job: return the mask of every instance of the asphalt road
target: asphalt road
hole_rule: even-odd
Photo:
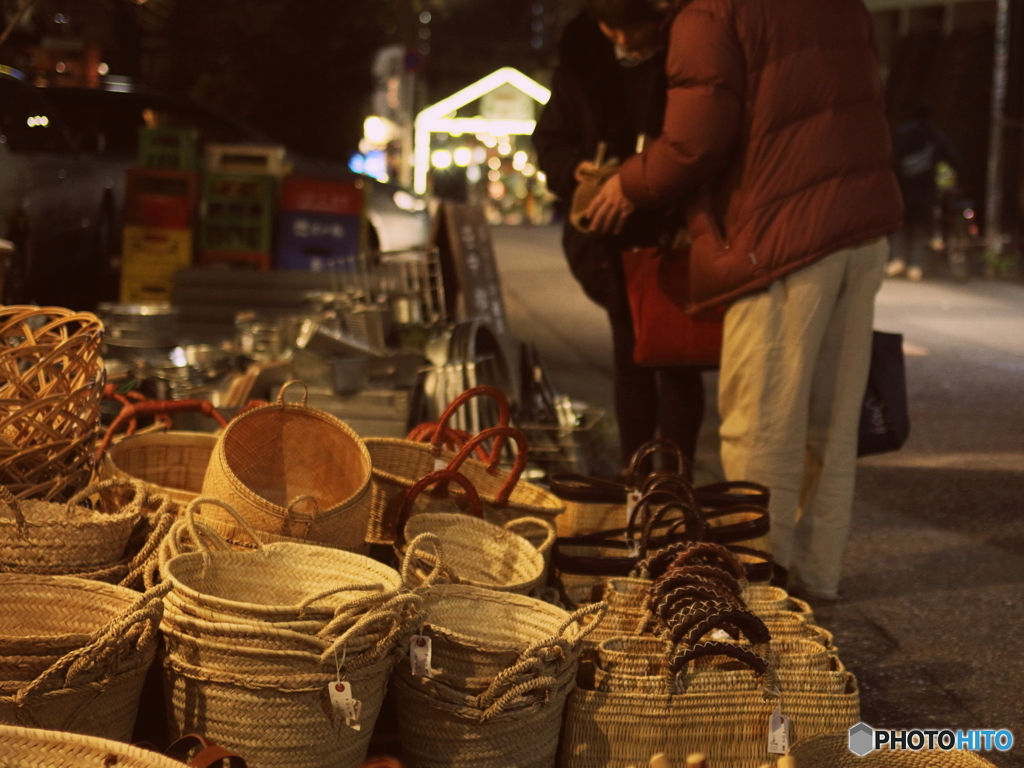
[[[877,300],[875,328],[904,333],[912,424],[911,438],[900,452],[860,460],[853,530],[844,562],[843,601],[819,612],[820,621],[834,631],[842,660],[860,681],[863,719],[875,727],[1009,728],[1018,741],[1011,753],[984,753],[1000,766],[1024,766],[1024,410],[1024,285],[978,281],[963,284],[886,280]],[[610,344],[607,320],[574,283],[561,254],[557,228],[495,228],[496,247],[512,332],[521,340],[533,341],[544,356],[554,382],[563,391],[609,411],[596,435],[596,470],[615,466]],[[719,475],[713,374],[708,374],[709,401],[697,464],[699,481],[709,481]]]

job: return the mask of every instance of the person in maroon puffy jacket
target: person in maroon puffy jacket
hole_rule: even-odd
[[[771,488],[772,548],[777,562],[790,570],[790,589],[812,597],[836,599],[852,508],[858,420],[869,368],[874,302],[888,255],[887,235],[900,228],[903,206],[898,183],[891,167],[891,147],[872,20],[861,0],[688,0],[663,4],[669,38],[667,61],[668,99],[662,135],[611,178],[588,212],[595,232],[618,232],[634,209],[683,199],[691,241],[690,312],[727,305],[719,391],[723,464],[728,479],[758,481]],[[652,0],[587,0],[599,20],[603,8]]]

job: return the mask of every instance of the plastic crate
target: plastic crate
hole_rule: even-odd
[[[364,207],[364,191],[361,182],[348,182],[332,179],[296,176],[285,177],[282,183],[280,210],[338,214],[361,215]]]
[[[281,146],[229,144],[208,144],[205,151],[206,161],[205,167],[208,172],[232,172],[250,174],[268,174],[278,176],[288,173],[290,168],[286,160],[286,148]]]
[[[183,128],[151,128],[143,127],[139,129],[138,154],[138,164],[145,168],[192,171],[199,169],[198,154],[199,133],[197,129]]]
[[[151,227],[184,229],[193,226],[198,211],[199,189],[199,173],[194,171],[165,170],[144,168],[131,168],[126,173],[125,208],[125,221],[129,224]]]
[[[275,255],[275,264],[278,269],[321,272],[353,269],[360,250],[362,239],[362,216],[284,211],[279,216]]]
[[[209,173],[204,176],[201,206],[201,221],[200,244],[203,251],[270,252],[273,220],[276,202],[276,181],[273,176],[250,174],[231,174]]]
[[[136,225],[126,225],[123,230],[122,247],[122,267],[135,266],[143,266],[154,269],[158,267],[174,270],[191,266],[193,246],[193,231],[188,229],[155,228]]]
[[[199,256],[199,266],[206,267],[249,270],[266,271],[271,270],[272,258],[270,252],[261,252],[204,250]]]

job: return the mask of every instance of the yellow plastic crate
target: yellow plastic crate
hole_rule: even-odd
[[[177,271],[188,267],[188,264],[166,263],[126,263],[122,266],[121,283],[121,302],[129,304],[136,303],[166,303],[170,301],[174,278]]]
[[[193,249],[193,233],[191,229],[179,229],[157,228],[134,225],[126,225],[123,232],[122,251],[122,263],[124,270],[131,266],[162,267],[176,269],[191,266]]]

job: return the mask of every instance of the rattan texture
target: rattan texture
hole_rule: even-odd
[[[360,548],[364,544],[371,503],[371,458],[362,440],[345,424],[328,413],[306,406],[305,396],[300,404],[285,403],[283,389],[277,403],[252,409],[236,417],[222,433],[212,454],[203,484],[203,494],[227,502],[258,531],[348,549]],[[235,519],[216,508],[207,508],[202,514],[224,525],[235,527]],[[229,540],[251,541],[242,530],[233,528]]]
[[[0,562],[0,570],[9,572],[23,570],[77,572],[99,571],[115,565],[124,559],[129,541],[136,526],[143,517],[147,495],[142,483],[126,479],[105,481],[88,487],[77,494],[65,504],[33,500],[18,500],[5,489],[0,488]],[[126,500],[116,489],[126,489],[129,493]],[[92,498],[92,507],[80,503]]]
[[[993,763],[972,752],[959,750],[944,751],[934,750],[915,751],[881,749],[860,757],[850,751],[848,731],[844,730],[836,733],[821,734],[800,740],[791,749],[790,753],[798,768],[993,768]]]
[[[103,363],[99,356],[103,327],[95,315],[54,307],[0,306],[0,482],[18,497],[57,500],[67,498],[86,484],[90,471],[88,462],[99,417],[99,407],[104,381]]]
[[[181,763],[152,751],[111,740],[71,733],[0,725],[0,763],[6,768],[110,768],[115,765],[119,768],[181,768]]]
[[[0,724],[68,731],[124,741],[129,741],[137,712],[143,681],[155,655],[157,635],[163,608],[162,597],[169,588],[161,586],[142,595],[123,588],[67,577],[0,575],[0,584],[21,595],[14,612],[20,621],[20,629],[42,655],[58,657],[32,679],[0,680]],[[32,612],[67,616],[67,628],[85,629],[86,618],[72,619],[70,614],[76,612],[91,618],[88,625],[95,628],[82,643],[79,632],[61,633],[58,628],[28,614]]]
[[[217,437],[211,433],[168,431],[127,436],[115,443],[106,451],[97,468],[99,478],[106,479],[126,477],[143,481],[150,493],[163,495],[170,500],[173,512],[183,508],[201,493],[210,458],[217,442]]]

